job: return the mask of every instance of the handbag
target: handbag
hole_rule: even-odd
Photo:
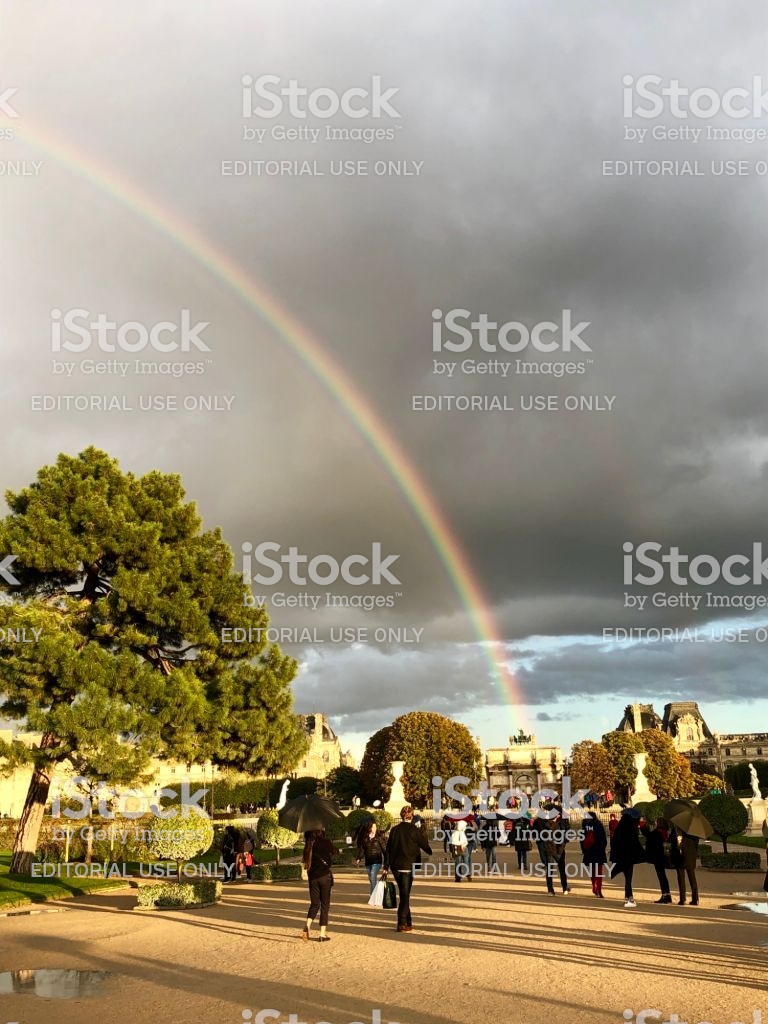
[[[384,904],[384,896],[386,887],[386,883],[383,881],[378,881],[368,900],[368,905],[377,908],[382,908]]]
[[[384,882],[383,909],[397,909],[397,886],[391,881]]]

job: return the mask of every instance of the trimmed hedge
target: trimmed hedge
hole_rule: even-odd
[[[273,862],[267,862],[254,865],[251,872],[253,880],[257,882],[269,883],[273,882],[301,880],[301,865],[293,863],[287,864],[277,864]]]
[[[718,853],[702,854],[701,859],[702,867],[717,870],[761,870],[761,857],[759,853],[753,852],[730,852],[726,853]]]
[[[190,882],[173,882],[145,885],[141,885],[138,890],[138,907],[185,907],[214,902],[222,897],[222,885],[221,881],[210,879],[205,879],[200,881]]]

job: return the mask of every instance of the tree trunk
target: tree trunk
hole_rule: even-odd
[[[10,869],[11,873],[30,875],[39,837],[51,783],[52,768],[34,768],[15,839]]]
[[[726,854],[728,853],[727,845],[727,841],[728,837],[726,836],[722,836],[719,838],[721,838],[723,846],[723,853]]]

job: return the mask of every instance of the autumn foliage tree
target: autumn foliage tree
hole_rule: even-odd
[[[615,786],[615,773],[613,763],[606,747],[601,743],[590,740],[585,740],[573,745],[572,751],[571,776],[572,789],[584,789],[604,793]]]
[[[453,776],[464,776],[470,779],[470,785],[476,785],[482,774],[482,752],[465,726],[437,713],[427,712],[411,712],[396,719],[391,725],[375,733],[368,742],[361,764],[360,773],[368,799],[388,799],[393,780],[389,762],[395,760],[405,761],[402,781],[406,799],[418,807],[424,807],[432,797],[432,777],[439,776],[445,780]]]
[[[0,523],[0,551],[17,555],[12,569],[19,585],[0,581],[11,602],[0,606],[0,628],[39,630],[37,643],[0,642],[0,687],[3,715],[40,738],[30,747],[17,742],[0,745],[7,768],[30,766],[32,775],[14,846],[11,871],[30,872],[54,770],[68,761],[125,776],[142,772],[152,755],[192,763],[206,760],[255,773],[293,766],[304,746],[300,724],[292,712],[291,684],[297,664],[262,639],[268,620],[263,609],[244,607],[245,586],[219,529],[205,530],[194,503],[186,502],[180,477],[153,471],[141,477],[122,471],[115,459],[90,447],[77,456],[60,455],[55,464],[41,469],[32,485],[5,497],[11,512]],[[222,627],[244,627],[247,643],[224,643]]]

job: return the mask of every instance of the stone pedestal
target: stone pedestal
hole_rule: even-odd
[[[637,771],[635,790],[631,798],[631,803],[633,807],[642,802],[651,802],[656,800],[656,796],[650,790],[648,781],[645,775],[645,770],[647,754],[644,752],[634,754],[635,764]]]
[[[401,808],[407,804],[401,780],[404,768],[404,761],[392,761],[391,766],[394,779],[389,799],[384,806],[385,811],[392,815],[395,820],[399,820]]]
[[[763,828],[768,812],[768,803],[763,799],[752,798],[747,805],[749,816],[749,821],[746,833],[748,835],[764,835]]]

